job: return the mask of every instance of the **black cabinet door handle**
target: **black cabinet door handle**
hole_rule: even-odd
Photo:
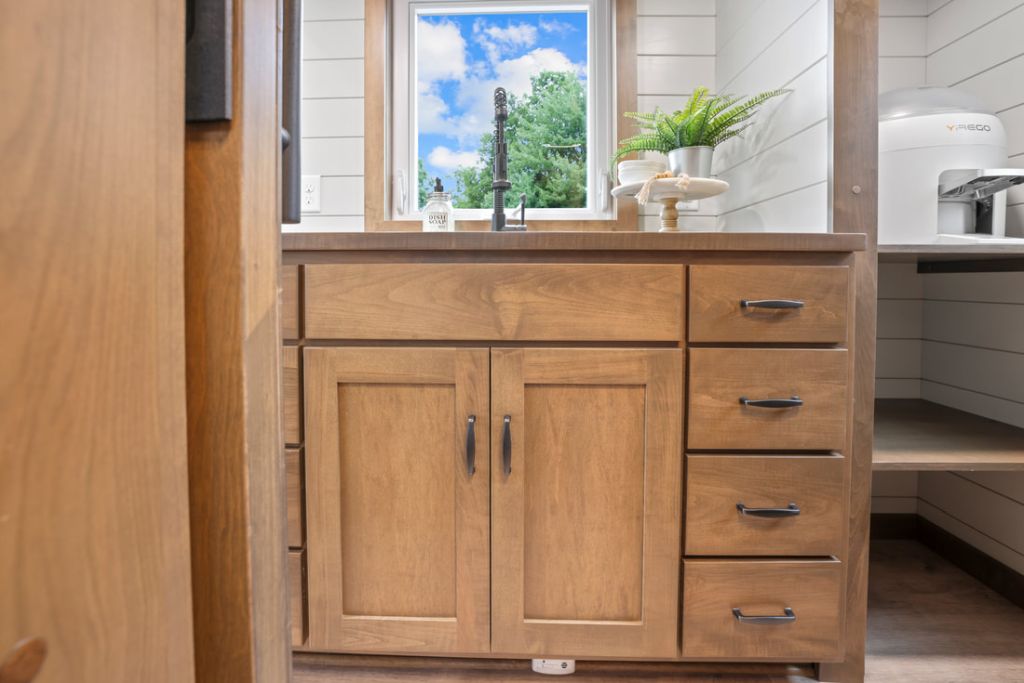
[[[779,299],[749,300],[744,299],[739,302],[740,308],[781,309],[796,309],[803,308],[805,303],[799,300]]]
[[[475,429],[476,415],[469,415],[467,422],[466,445],[466,468],[468,477],[472,477],[476,470],[475,464],[476,454]]]
[[[752,616],[744,615],[740,608],[733,608],[732,612],[737,621],[750,624],[769,625],[776,625],[795,622],[797,618],[794,612],[791,608],[787,607],[784,610],[784,615],[768,615]]]
[[[511,474],[512,454],[511,425],[511,415],[505,415],[503,419],[502,454],[502,463],[504,475],[507,477]]]
[[[782,398],[760,399],[749,399],[745,397],[740,397],[739,402],[742,406],[761,408],[781,409],[799,407],[804,405],[804,401],[797,396],[793,396],[787,399]]]
[[[750,508],[741,502],[736,504],[737,509],[742,515],[769,518],[789,517],[799,515],[801,512],[800,508],[794,503],[789,503],[788,507],[782,508]]]

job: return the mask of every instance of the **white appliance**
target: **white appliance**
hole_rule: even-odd
[[[951,243],[1022,244],[1024,239],[1005,237],[1006,200],[1008,188],[1024,182],[1024,169],[1007,168],[1007,137],[1000,119],[973,95],[940,86],[891,90],[879,96],[879,195],[878,240],[880,244],[932,244]]]

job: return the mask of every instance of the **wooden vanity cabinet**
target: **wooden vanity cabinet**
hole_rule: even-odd
[[[673,657],[677,649],[678,589],[681,513],[682,352],[677,349],[501,349],[492,350],[492,649],[497,652],[576,657]]]
[[[289,239],[306,246],[285,256],[297,269],[297,313],[288,316],[291,391],[287,402],[291,453],[303,484],[291,497],[304,515],[294,515],[293,573],[306,576],[293,590],[297,617],[308,622],[308,637],[297,631],[298,647],[311,652],[466,657],[833,663],[845,657],[851,475],[854,466],[851,377],[855,348],[851,274],[853,235],[804,236],[772,254],[775,236],[736,235],[463,235],[338,235]]]
[[[355,652],[471,653],[488,651],[490,611],[488,413],[488,350],[479,348],[307,348],[305,352],[308,560],[310,643],[312,647]]]

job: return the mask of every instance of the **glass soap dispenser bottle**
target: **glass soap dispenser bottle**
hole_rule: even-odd
[[[428,195],[428,200],[423,212],[423,232],[447,232],[454,231],[453,208],[450,193],[445,192],[440,177],[435,179],[434,191]]]

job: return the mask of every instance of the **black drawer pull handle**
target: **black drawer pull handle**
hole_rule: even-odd
[[[503,419],[502,454],[503,469],[504,474],[507,478],[511,474],[512,452],[511,427],[511,415],[505,415]]]
[[[476,469],[475,464],[476,453],[475,436],[475,429],[476,415],[469,415],[467,422],[466,447],[466,465],[467,475],[471,478],[475,473]]]
[[[740,302],[740,308],[783,309],[796,309],[803,308],[805,303],[799,300],[777,299],[753,300],[742,299]]]
[[[750,616],[744,615],[740,608],[733,608],[732,612],[735,618],[742,623],[765,625],[774,625],[795,622],[797,618],[794,612],[791,608],[787,607],[784,610],[784,615],[772,615]]]
[[[741,502],[736,504],[737,509],[742,515],[769,518],[774,518],[796,516],[800,514],[801,510],[796,504],[791,502],[786,508],[750,508]]]
[[[766,399],[749,399],[745,397],[740,397],[739,402],[741,405],[749,407],[781,409],[798,407],[803,406],[804,402],[797,396],[793,396],[787,399],[780,398]]]

